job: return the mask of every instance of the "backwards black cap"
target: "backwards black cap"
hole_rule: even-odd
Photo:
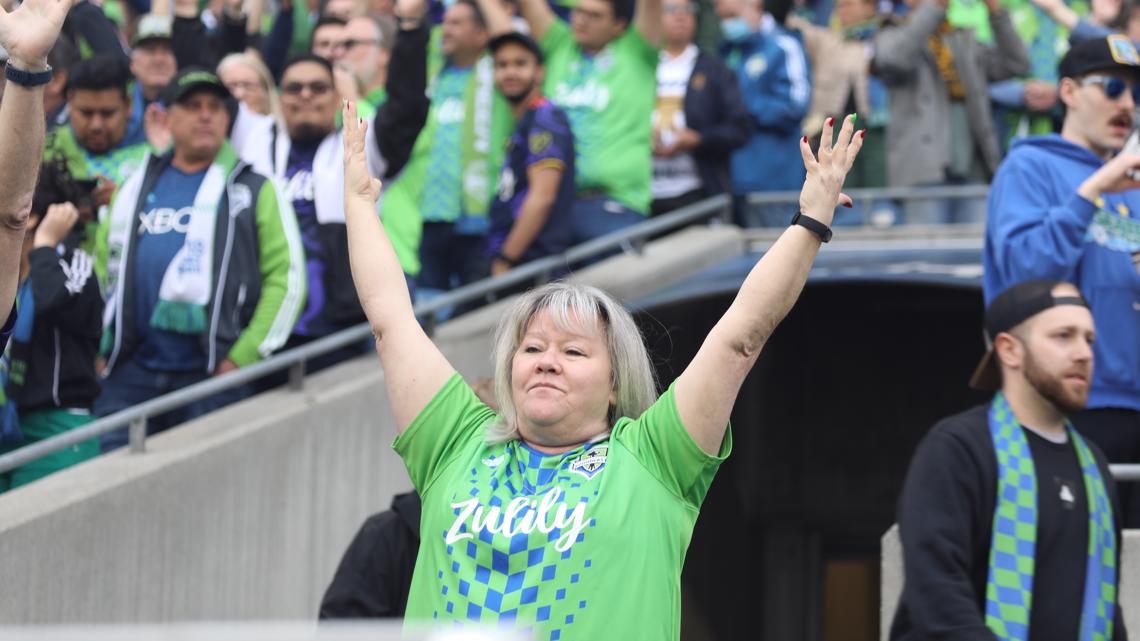
[[[1057,306],[1066,305],[1089,306],[1081,296],[1054,296],[1052,290],[1064,281],[1039,279],[1021,282],[1006,289],[993,299],[985,313],[985,337],[987,350],[970,380],[970,386],[975,389],[989,391],[1001,389],[1001,371],[994,352],[994,340],[999,333],[1007,332],[1028,319],[1046,310]]]

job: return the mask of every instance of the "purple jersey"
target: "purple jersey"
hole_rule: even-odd
[[[519,259],[519,263],[564,251],[571,245],[571,209],[574,199],[575,159],[574,140],[568,119],[562,110],[544,98],[538,98],[523,115],[508,141],[506,158],[499,179],[497,194],[491,206],[489,214],[491,227],[488,236],[488,254],[499,252],[519,213],[529,190],[528,170],[535,167],[550,166],[561,168],[562,172],[557,194],[544,226],[529,248]]]

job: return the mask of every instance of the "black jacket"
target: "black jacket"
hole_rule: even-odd
[[[213,70],[224,56],[243,51],[247,40],[245,20],[236,21],[224,17],[220,18],[217,30],[212,34],[208,32],[199,15],[194,17],[174,17],[172,25],[171,46],[180,70],[189,67],[200,67]]]
[[[31,267],[27,282],[31,288],[32,310],[21,310],[21,313],[35,313],[30,340],[22,341],[19,336],[13,336],[9,379],[7,394],[22,412],[56,408],[89,409],[100,389],[93,369],[102,327],[103,301],[97,279],[93,271],[94,258],[80,250],[68,250],[61,256],[53,247],[33,249],[29,256]]]
[[[129,63],[129,57],[119,38],[117,26],[104,14],[102,7],[85,0],[72,7],[66,17],[61,29],[61,35],[72,42],[82,57],[89,55],[104,55],[113,57],[125,65]]]
[[[725,192],[730,185],[729,164],[732,152],[744,145],[752,136],[752,119],[742,99],[736,77],[718,55],[702,51],[698,56],[688,83],[683,104],[686,126],[700,134],[701,142],[692,152],[705,193],[710,196]]]
[[[416,493],[397,494],[393,499],[390,510],[373,515],[366,520],[346,551],[322,600],[319,619],[345,619],[402,617],[405,611],[420,541],[419,532],[421,501]]]
[[[983,405],[940,421],[920,443],[911,462],[898,507],[898,521],[904,559],[905,585],[890,633],[890,639],[912,641],[935,639],[947,641],[976,641],[997,640],[984,623],[987,576],[998,481],[998,465],[988,425],[988,405]],[[1097,460],[1116,516],[1120,514],[1116,487],[1102,452],[1086,439]],[[1127,637],[1118,598],[1115,614],[1114,641],[1125,641]],[[1084,558],[1074,561],[1072,570],[1077,582],[1084,583]],[[1057,638],[1047,630],[1030,629],[1030,640]],[[1120,521],[1117,517],[1118,569],[1121,540]],[[1032,620],[1040,613],[1049,614],[1049,608],[1033,608]],[[1035,588],[1034,598],[1048,601],[1048,596]],[[1080,601],[1070,605],[1077,610],[1066,614],[1079,616]],[[1037,563],[1056,562],[1055,557],[1044,561],[1039,553]]]
[[[387,164],[384,179],[390,179],[398,175],[409,159],[419,134],[426,122],[430,107],[430,100],[427,95],[427,55],[430,29],[425,23],[415,29],[400,29],[394,42],[386,84],[387,100],[377,111],[372,129],[377,139],[379,149]]]

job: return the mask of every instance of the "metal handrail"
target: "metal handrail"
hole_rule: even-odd
[[[129,450],[133,453],[145,452],[146,423],[149,418],[283,370],[288,370],[288,388],[295,390],[303,389],[306,361],[350,345],[357,344],[372,333],[366,322],[277,354],[255,364],[191,385],[94,421],[86,425],[0,456],[0,474],[4,472],[127,425],[129,430]],[[565,252],[526,263],[498,277],[480,280],[415,306],[415,314],[424,320],[429,336],[435,329],[438,312],[528,282],[546,283],[556,271],[618,248],[639,253],[648,238],[713,216],[728,221],[731,201],[727,195],[718,195],[571,248]],[[983,197],[988,191],[988,185],[953,186],[851,190],[847,193],[853,198],[884,198],[906,199]],[[753,204],[798,203],[799,192],[750,193],[746,199]],[[1112,464],[1109,469],[1118,481],[1140,481],[1140,464]]]
[[[855,201],[880,199],[903,200],[920,200],[982,198],[989,194],[990,184],[968,184],[966,185],[942,185],[918,187],[896,187],[851,189],[843,191]],[[754,192],[747,195],[745,200],[749,204],[761,205],[797,203],[801,192],[797,191]]]
[[[362,323],[215,378],[211,378],[136,405],[64,433],[29,445],[0,456],[0,474],[58,451],[128,425],[129,450],[134,453],[145,452],[147,419],[152,417],[283,370],[288,370],[288,387],[296,391],[303,388],[307,361],[349,345],[358,344],[372,334],[368,323]],[[494,293],[529,282],[547,282],[559,270],[619,248],[639,254],[647,239],[658,234],[713,217],[727,218],[730,200],[726,195],[718,195],[573,247],[561,254],[545,257],[519,266],[500,276],[477,281],[415,306],[415,315],[424,320],[425,329],[430,335],[434,330],[438,313],[442,310],[480,299]]]

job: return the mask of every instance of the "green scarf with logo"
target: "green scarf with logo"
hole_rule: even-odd
[[[496,188],[496,181],[503,159],[506,142],[513,127],[513,118],[506,100],[494,89],[491,56],[485,55],[475,63],[464,94],[464,114],[460,147],[461,203],[466,216],[486,216]],[[384,195],[381,204],[383,223],[405,272],[413,275],[418,273],[420,268],[418,253],[422,224],[420,210],[428,165],[437,124],[437,104],[432,103],[425,125],[419,134],[407,165]],[[433,31],[428,53],[429,82],[433,81],[443,69],[445,61],[439,47],[439,28]]]

